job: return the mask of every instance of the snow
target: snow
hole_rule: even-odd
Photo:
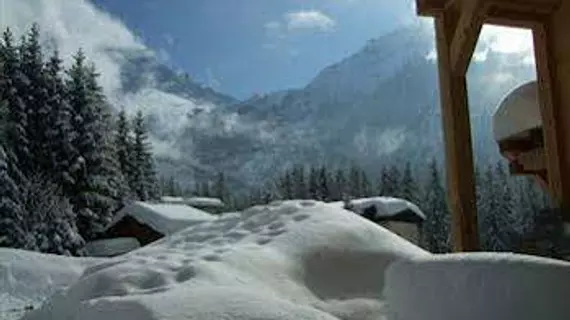
[[[505,97],[498,107],[493,117],[493,125],[494,137],[496,141],[501,141],[505,139],[510,138],[531,129],[537,128],[542,126],[542,122],[539,105],[536,81],[531,81],[515,89]]]
[[[185,204],[185,199],[182,197],[164,196],[162,197],[161,198],[161,202],[165,203],[174,204]]]
[[[185,198],[181,197],[163,196],[160,201],[164,203],[175,204],[185,204],[190,206],[203,207],[223,207],[224,203],[220,199],[216,198],[204,197],[197,197]]]
[[[109,257],[118,255],[126,253],[140,248],[140,244],[136,238],[130,238],[126,237],[124,238],[102,239],[93,241],[86,244],[85,249],[87,256],[102,257]]]
[[[123,218],[125,215],[129,215],[141,223],[149,225],[155,230],[165,235],[170,235],[192,224],[216,219],[216,217],[204,211],[182,204],[146,203],[148,202],[133,202],[120,210],[106,229],[108,229]]]
[[[389,302],[391,311],[396,314],[395,319],[417,320],[432,319],[461,319],[465,320],[496,319],[568,319],[570,315],[570,305],[567,300],[570,293],[570,263],[542,258],[504,253],[471,253],[469,254],[450,254],[416,259],[412,261],[398,261],[389,267],[386,274],[386,297]],[[412,301],[414,308],[409,308]]]
[[[22,320],[79,319],[169,320],[176,319],[278,319],[424,320],[539,319],[567,319],[570,306],[564,302],[570,292],[570,264],[547,259],[505,254],[476,254],[432,255],[382,227],[333,205],[312,201],[285,201],[254,207],[242,212],[225,214],[218,219],[193,225],[145,247],[87,268],[74,282],[66,291],[55,294],[40,308],[26,314]],[[45,265],[40,262],[28,267],[40,269]],[[63,271],[71,266],[62,264]]]
[[[430,255],[428,253],[390,232],[356,215],[313,201],[288,201],[264,207],[254,207],[243,212],[189,227],[175,234],[87,271],[66,293],[53,296],[50,302],[26,315],[25,320],[72,319],[216,319],[375,319],[386,306],[380,298],[384,282],[383,271],[392,261]]]
[[[38,307],[43,300],[57,291],[65,288],[78,279],[86,267],[93,265],[103,260],[95,258],[72,258],[61,256],[42,254],[21,250],[0,248],[0,319],[4,320],[13,319],[19,319],[27,306]]]
[[[206,207],[222,207],[224,206],[223,202],[219,199],[218,198],[198,197],[192,197],[187,200],[187,204],[191,206]]]
[[[372,197],[370,198],[363,198],[353,199],[349,201],[349,206],[350,210],[358,214],[363,215],[364,210],[372,206],[376,207],[376,211],[375,218],[385,217],[389,217],[397,215],[407,210],[410,210],[423,220],[427,219],[425,215],[418,206],[404,199],[391,197]],[[328,203],[328,205],[338,208],[343,208],[345,204],[341,201]]]

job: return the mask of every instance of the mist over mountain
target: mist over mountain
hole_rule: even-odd
[[[93,9],[88,2],[55,0],[24,0],[11,7],[1,22],[19,34],[35,20],[41,25],[45,42],[59,49],[66,62],[81,47],[101,72],[101,82],[112,105],[131,114],[141,109],[148,118],[154,150],[162,174],[175,177],[189,186],[196,181],[212,178],[222,170],[236,186],[252,185],[271,177],[291,164],[327,163],[333,165],[343,165],[354,161],[373,171],[388,163],[408,160],[421,167],[433,156],[443,158],[443,153],[437,71],[434,55],[434,37],[431,23],[424,21],[405,26],[364,43],[361,50],[323,69],[309,83],[296,89],[265,93],[242,101],[207,87],[183,72],[171,68],[122,24],[110,16]],[[503,96],[517,85],[534,78],[534,66],[528,62],[528,52],[499,52],[484,45],[478,51],[468,76],[474,143],[478,160],[498,157],[492,140],[490,124],[492,111]],[[95,24],[101,29],[90,29]]]

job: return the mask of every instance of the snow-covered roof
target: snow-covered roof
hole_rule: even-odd
[[[167,196],[164,196],[160,198],[162,203],[177,204],[185,204],[190,206],[203,207],[215,207],[217,208],[224,207],[224,203],[218,198],[206,197],[192,197],[188,198],[180,197]]]
[[[191,206],[208,207],[224,207],[224,203],[219,199],[218,198],[204,197],[191,197],[186,200],[186,203]]]
[[[166,203],[174,203],[183,204],[185,203],[185,199],[182,197],[167,196],[163,196],[162,198],[161,196],[161,202]]]
[[[371,207],[375,207],[374,219],[393,218],[402,215],[414,215],[416,219],[411,220],[425,220],[426,216],[425,215],[418,206],[404,199],[391,197],[372,197],[370,198],[366,198],[354,199],[350,201],[349,206],[350,210],[355,212],[361,215],[365,213],[365,210]]]
[[[496,141],[500,141],[520,134],[532,129],[542,127],[542,121],[540,112],[536,80],[525,84],[515,89],[506,96],[499,105],[493,116],[493,133]]]
[[[169,235],[197,222],[212,220],[216,219],[216,217],[206,212],[189,206],[184,204],[173,204],[157,203],[139,202],[138,201],[130,204],[121,209],[116,215],[111,223],[104,229],[107,230],[113,226],[127,215],[135,219],[139,222],[150,226],[156,231],[165,235]]]

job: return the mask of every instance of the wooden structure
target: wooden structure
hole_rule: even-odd
[[[541,114],[543,122],[543,137],[549,189],[553,197],[564,210],[570,205],[570,38],[568,34],[570,28],[570,0],[416,0],[418,15],[435,17],[435,23],[442,113],[446,150],[446,160],[449,195],[449,202],[453,215],[453,227],[454,249],[458,251],[475,251],[479,249],[479,244],[475,198],[473,157],[466,80],[466,74],[483,25],[490,24],[530,29],[533,33]],[[566,215],[565,219],[570,221],[570,216]]]
[[[149,225],[141,222],[129,215],[126,215],[119,220],[105,231],[98,239],[132,238],[136,238],[142,247],[155,241],[160,239],[165,236],[165,235]]]

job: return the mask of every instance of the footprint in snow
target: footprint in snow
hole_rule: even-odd
[[[207,261],[221,261],[221,256],[217,254],[213,253],[202,256],[204,257],[202,258]]]
[[[307,219],[308,217],[309,219],[309,215],[307,214],[300,214],[293,216],[293,220],[297,222],[299,222]]]
[[[244,230],[235,230],[228,232],[225,236],[225,238],[228,238],[235,241],[238,241],[250,235],[250,232],[248,232]]]
[[[270,230],[267,232],[263,233],[263,235],[273,237],[279,236],[280,235],[286,233],[286,230],[284,229],[273,229],[275,230]]]
[[[177,282],[182,283],[180,282],[185,282],[195,277],[196,273],[195,268],[192,266],[188,266],[182,269],[176,274],[175,279]]]
[[[282,221],[278,221],[271,223],[268,227],[268,229],[273,230],[280,229],[284,227],[285,225],[286,224]]]
[[[311,207],[316,205],[316,202],[314,201],[303,201],[299,204],[301,204],[301,206],[306,207]]]
[[[268,237],[261,237],[256,240],[256,243],[259,245],[265,245],[271,242],[272,240],[272,238]]]

